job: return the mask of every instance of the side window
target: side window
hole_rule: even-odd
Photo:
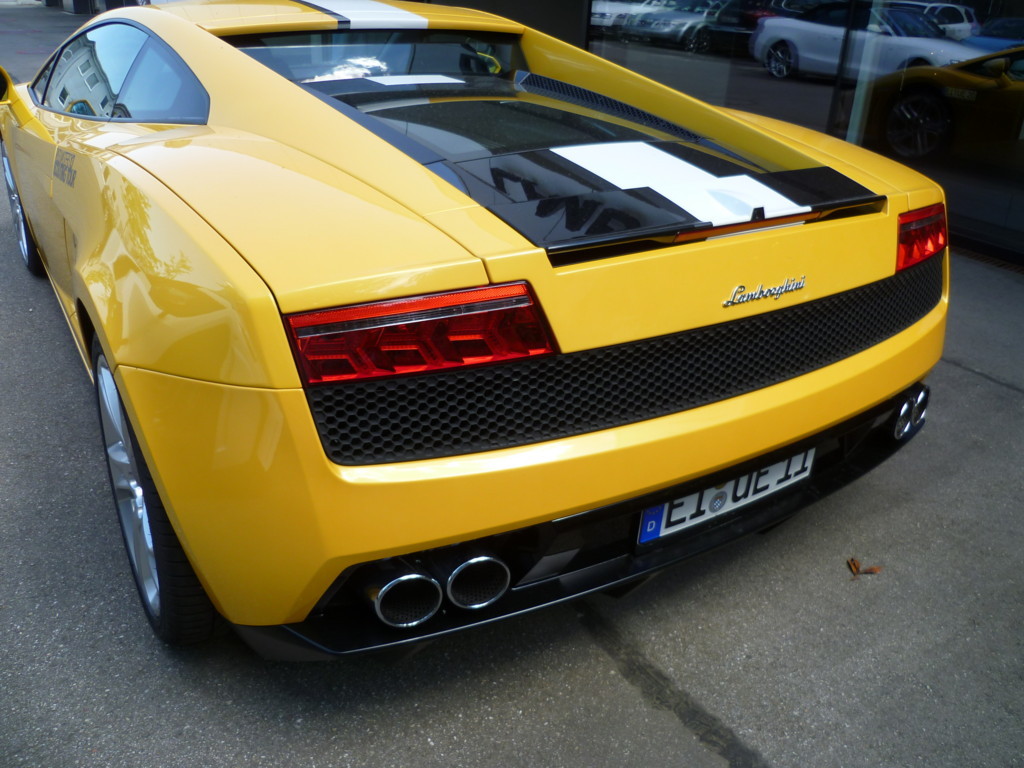
[[[1024,82],[1024,54],[1019,54],[1010,57],[1011,60],[1007,72],[1008,77],[1012,80],[1020,82]]]
[[[113,119],[127,119],[144,122],[176,122],[201,123],[206,121],[209,107],[208,96],[193,73],[174,54],[154,40],[150,40],[143,49],[117,98],[112,115]]]
[[[111,116],[117,93],[121,88],[131,66],[148,36],[137,28],[123,24],[106,24],[89,30],[75,38],[64,48],[56,62],[42,102],[43,106],[56,111],[104,119]]]
[[[34,81],[32,82],[31,89],[34,94],[36,99],[39,103],[43,103],[43,99],[47,82],[55,64],[56,58],[52,56],[47,62]]]
[[[844,27],[847,21],[848,13],[847,8],[834,7],[823,8],[815,20],[819,23],[836,27]]]

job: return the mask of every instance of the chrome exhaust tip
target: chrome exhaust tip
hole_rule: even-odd
[[[441,586],[434,578],[419,572],[408,572],[389,580],[381,586],[369,588],[368,594],[378,618],[389,626],[397,628],[409,628],[417,626],[431,618],[440,608],[443,597]]]
[[[510,571],[503,561],[488,555],[481,555],[470,558],[458,565],[447,579],[446,592],[450,601],[459,608],[474,610],[485,608],[500,599],[506,592],[510,584]]]
[[[923,385],[911,391],[900,406],[894,421],[893,436],[897,441],[902,441],[921,428],[925,422],[929,396],[929,388]]]
[[[922,387],[915,398],[911,413],[911,421],[912,425],[915,429],[919,428],[925,421],[930,392],[927,387]]]

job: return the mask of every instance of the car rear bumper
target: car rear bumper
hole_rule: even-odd
[[[158,488],[182,545],[215,606],[231,623],[242,626],[308,625],[322,631],[326,597],[359,565],[542,527],[584,513],[593,521],[607,513],[595,513],[625,503],[636,516],[635,500],[692,482],[702,483],[797,446],[824,439],[837,425],[870,414],[925,377],[941,356],[947,306],[945,288],[940,302],[914,325],[853,356],[785,381],[721,401],[640,422],[536,443],[458,456],[365,466],[343,466],[327,458],[304,391],[236,387],[181,378],[123,366],[115,373]],[[640,553],[620,562],[594,563],[596,576],[579,589],[548,594],[544,585],[509,592],[502,616],[628,580],[718,542],[769,523],[751,508],[728,526],[695,536],[712,542],[691,548],[689,532],[665,546],[665,554]],[[373,639],[324,642],[325,647],[352,650],[390,644]],[[511,566],[511,585],[517,585],[526,571]],[[376,622],[371,606],[359,607],[367,624]],[[469,625],[488,614],[474,611]]]
[[[281,660],[316,660],[375,650],[394,650],[599,591],[631,587],[665,567],[749,534],[775,525],[811,503],[861,476],[904,446],[923,425],[923,415],[898,439],[894,436],[902,407],[927,397],[927,387],[917,383],[895,397],[843,423],[769,453],[688,482],[586,512],[457,545],[349,568],[343,573],[305,621],[277,626],[234,626],[243,639],[263,656]],[[393,573],[421,573],[444,584],[455,564],[483,554],[507,564],[511,577],[507,589],[491,604],[476,610],[458,606],[446,597],[433,615],[409,629],[390,626],[373,616],[371,590],[377,570],[386,569]],[[638,542],[644,511],[722,484],[811,449],[815,452],[813,473],[805,480],[776,494],[695,527],[646,543]]]

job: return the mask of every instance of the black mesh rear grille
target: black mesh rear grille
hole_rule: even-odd
[[[621,345],[510,363],[415,376],[312,387],[307,393],[315,421],[328,456],[336,463],[354,465],[375,464],[458,455],[545,441],[642,421],[719,401],[788,380],[854,355],[904,330],[927,314],[940,301],[943,283],[943,259],[937,257],[887,279],[812,302],[722,324]]]

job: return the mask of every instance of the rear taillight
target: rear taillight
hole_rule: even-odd
[[[286,323],[305,384],[314,384],[425,372],[497,362],[553,353],[555,346],[526,283],[517,283],[386,301],[287,316]]]
[[[919,263],[944,250],[948,244],[947,224],[944,204],[937,204],[905,213],[899,215],[899,228],[898,247],[896,268],[897,272]]]

